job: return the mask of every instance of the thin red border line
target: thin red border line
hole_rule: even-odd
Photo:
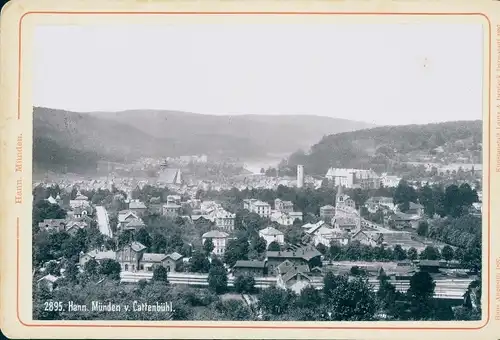
[[[491,71],[492,64],[491,55],[491,22],[489,18],[486,14],[480,12],[474,13],[432,13],[416,12],[418,13],[404,12],[399,13],[395,12],[384,13],[370,12],[93,12],[87,11],[83,12],[59,11],[33,11],[24,13],[21,17],[19,22],[18,97],[18,120],[20,119],[21,113],[20,107],[21,83],[21,64],[22,22],[25,17],[30,14],[82,14],[106,15],[133,14],[146,15],[150,14],[157,15],[233,15],[411,15],[420,16],[424,15],[431,16],[483,16],[488,22],[488,111],[489,118],[488,123],[488,207],[491,207],[490,181],[491,177],[491,168],[490,164],[491,158]],[[197,326],[171,325],[110,325],[74,324],[29,324],[22,321],[20,317],[19,299],[20,291],[19,283],[17,285],[16,308],[16,315],[19,322],[23,325],[29,327],[94,327],[139,328],[189,328],[240,329],[246,328],[251,329],[370,329],[393,330],[474,330],[484,328],[490,321],[490,265],[491,255],[488,251],[487,290],[488,290],[487,311],[487,316],[486,323],[481,326],[472,328],[456,327],[432,327],[428,328],[412,327],[382,327],[316,326],[308,327],[286,326],[208,326],[203,325]],[[19,260],[20,246],[20,239],[19,235],[20,227],[20,218],[17,216],[17,284],[20,280],[19,278],[20,266]],[[490,209],[488,209],[488,215],[487,219],[488,223],[488,249],[490,249],[491,243],[490,225],[491,220]]]

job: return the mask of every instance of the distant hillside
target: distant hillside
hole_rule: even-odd
[[[34,166],[39,169],[58,170],[66,167],[70,171],[84,171],[95,168],[97,161],[101,159],[119,162],[124,162],[142,157],[160,157],[196,154],[206,154],[217,157],[236,157],[245,158],[260,157],[275,153],[290,153],[299,148],[306,148],[323,136],[328,134],[370,127],[369,124],[331,118],[312,116],[257,116],[253,115],[231,116],[217,116],[171,111],[127,111],[115,113],[104,112],[98,113],[78,113],[46,108],[34,107]]]
[[[103,159],[120,162],[135,159],[143,155],[160,154],[160,144],[167,144],[169,140],[160,140],[130,126],[97,118],[84,114],[44,108],[34,108],[33,118],[34,132],[34,163],[35,169],[47,170],[58,170],[65,169],[69,171],[84,172],[90,169],[95,169],[98,160]]]
[[[174,111],[136,110],[113,113],[92,113],[92,115],[108,119],[132,126],[159,138],[168,137],[178,142],[178,147],[185,153],[192,153],[201,152],[209,154],[228,154],[232,156],[264,156],[268,153],[291,153],[297,149],[308,148],[320,138],[329,134],[356,130],[373,127],[372,124],[328,117],[300,115],[208,115]]]
[[[469,157],[480,163],[482,135],[482,121],[460,121],[421,125],[387,126],[357,131],[334,134],[322,138],[319,143],[313,145],[308,153],[298,152],[292,154],[288,160],[288,166],[294,166],[298,164],[305,164],[305,170],[311,174],[325,174],[329,167],[360,168],[382,171],[389,171],[394,163],[409,162],[421,158],[445,160],[451,162],[460,157]]]

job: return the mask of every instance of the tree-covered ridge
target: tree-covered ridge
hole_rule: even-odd
[[[389,172],[400,162],[412,161],[416,155],[436,156],[440,151],[448,157],[465,153],[473,158],[478,158],[480,163],[482,136],[482,120],[474,121],[458,121],[421,125],[387,126],[334,134],[324,137],[316,144],[312,146],[309,152],[297,151],[288,159],[288,165],[304,164],[307,173],[324,175],[329,167],[374,169],[383,172]],[[441,146],[443,150],[436,151]]]
[[[122,162],[132,161],[142,157],[162,157],[201,154],[206,154],[214,158],[256,158],[265,157],[270,153],[289,153],[299,147],[309,146],[316,141],[317,136],[369,127],[373,125],[360,122],[315,116],[261,116],[255,115],[233,116],[224,115],[216,116],[182,112],[142,110],[117,112],[81,113],[41,107],[34,107],[33,112],[34,146],[34,166],[43,170],[60,170],[68,166],[68,171],[84,173],[95,168],[98,160]]]

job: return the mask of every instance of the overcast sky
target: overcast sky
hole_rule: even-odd
[[[34,105],[76,111],[117,111],[131,109],[156,109],[179,110],[207,114],[307,114],[336,117],[383,124],[406,124],[456,120],[482,119],[482,26],[477,24],[403,24],[399,25],[297,24],[266,25],[262,24],[221,24],[187,25],[73,26],[54,26],[38,27],[35,34],[34,79]]]

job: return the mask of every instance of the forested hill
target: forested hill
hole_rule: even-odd
[[[96,168],[96,161],[103,160],[122,162],[132,161],[142,157],[160,157],[205,154],[214,159],[221,158],[261,158],[271,154],[289,154],[299,148],[308,147],[322,136],[334,133],[372,127],[372,124],[341,119],[308,115],[279,115],[271,116],[249,115],[234,116],[226,115],[209,115],[172,111],[139,110],[118,112],[81,113],[40,107],[35,107],[33,111],[34,139],[34,165],[36,169],[58,171],[64,168],[73,172],[85,172]]]
[[[430,162],[444,162],[453,163],[459,158],[466,158],[472,163],[480,163],[482,146],[482,121],[458,121],[421,125],[387,126],[349,132],[334,134],[322,138],[320,142],[312,146],[309,152],[296,151],[288,160],[288,166],[303,164],[309,174],[324,175],[330,167],[372,169],[376,171],[390,171],[393,167],[405,162],[410,162],[424,159]]]

